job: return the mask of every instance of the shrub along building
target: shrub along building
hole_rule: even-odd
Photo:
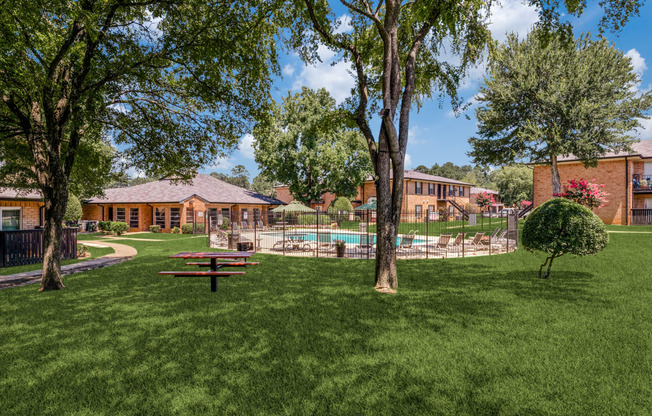
[[[0,189],[0,231],[8,231],[32,229],[43,226],[43,199],[40,193],[36,191],[20,190],[9,188]]]
[[[623,152],[616,153],[611,152],[600,158],[596,167],[585,168],[583,164],[572,155],[559,158],[559,170],[562,186],[572,179],[584,179],[605,185],[604,190],[609,193],[608,202],[601,208],[593,210],[605,223],[622,225],[639,224],[652,225],[652,140],[647,140],[633,144],[631,153]],[[534,206],[538,206],[552,197],[551,171],[549,165],[534,165]]]
[[[402,207],[403,217],[409,216],[418,219],[423,219],[428,212],[431,220],[435,218],[435,213],[446,214],[448,218],[461,217],[466,211],[466,205],[470,203],[470,192],[471,184],[443,177],[426,174],[414,171],[406,170],[404,174],[404,193]],[[370,177],[358,189],[357,195],[352,202],[354,208],[376,199],[376,191],[374,179]],[[320,201],[311,201],[310,207],[317,210],[325,210],[337,196],[331,193],[324,193]],[[275,186],[277,198],[286,204],[294,200],[287,185]]]
[[[265,196],[225,182],[208,175],[198,174],[190,184],[175,182],[170,178],[129,187],[107,189],[104,196],[84,201],[82,220],[121,221],[128,223],[130,231],[147,231],[151,225],[159,225],[163,231],[169,231],[174,227],[179,227],[187,223],[208,223],[206,216],[210,216],[215,222],[220,216],[236,222],[267,221],[267,211],[272,207],[283,203],[279,200]]]

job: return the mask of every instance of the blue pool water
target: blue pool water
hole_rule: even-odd
[[[348,244],[360,244],[361,240],[361,234],[337,233],[330,233],[330,241],[341,240]],[[303,240],[308,241],[318,241],[317,234],[316,232],[286,232],[286,238],[289,238],[293,236],[303,236]],[[426,239],[415,239],[413,243],[425,243]],[[376,242],[376,236],[371,234],[369,236],[369,241]],[[282,238],[283,234],[281,233],[274,233],[274,236]],[[324,234],[326,233],[320,233],[320,238],[323,242]],[[399,236],[396,241],[397,246],[400,242],[401,238]],[[365,236],[362,241],[366,241]]]

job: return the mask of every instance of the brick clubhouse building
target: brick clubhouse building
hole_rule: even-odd
[[[198,174],[190,184],[175,182],[169,178],[130,187],[106,189],[104,197],[97,197],[83,202],[83,211],[82,220],[113,221],[122,221],[127,223],[132,231],[147,231],[151,225],[159,225],[163,231],[169,232],[173,227],[179,227],[186,223],[205,223],[208,215],[215,221],[221,216],[236,222],[261,220],[266,223],[268,210],[283,203],[280,201],[230,184],[208,175]]]
[[[560,157],[558,165],[562,187],[572,179],[584,179],[605,185],[605,191],[609,193],[608,201],[603,208],[593,210],[606,224],[629,225],[633,224],[652,225],[652,140],[646,140],[632,145],[632,153],[622,152],[617,153],[611,152],[600,158],[596,167],[585,168],[583,164],[571,155]],[[534,205],[538,206],[552,197],[551,171],[549,165],[534,165]]]
[[[404,194],[401,212],[408,213],[418,219],[422,218],[426,212],[430,213],[446,211],[450,219],[460,215],[470,201],[470,191],[472,184],[443,177],[426,174],[414,171],[406,170],[404,174]],[[376,198],[376,191],[374,179],[370,177],[358,189],[357,194],[352,203],[355,208]],[[310,207],[317,210],[326,210],[336,197],[334,193],[324,193],[319,201],[311,201]],[[288,185],[280,185],[275,187],[278,199],[287,204],[294,200],[289,191]]]

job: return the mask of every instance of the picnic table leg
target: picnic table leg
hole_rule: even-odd
[[[211,291],[213,292],[217,292],[217,276],[211,276]],[[218,259],[212,258],[211,261],[211,268],[210,266],[211,271],[217,271],[217,267],[216,260]]]

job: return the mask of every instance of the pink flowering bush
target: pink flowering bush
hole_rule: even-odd
[[[532,205],[532,201],[531,201],[524,200],[519,203],[520,209],[524,209],[531,205]]]
[[[574,201],[591,209],[603,207],[606,202],[608,202],[607,197],[609,194],[602,189],[606,186],[603,184],[597,184],[594,179],[590,182],[581,178],[580,180],[569,180],[567,185],[563,186],[563,192],[562,192],[553,196],[562,197]]]
[[[485,191],[484,192],[476,197],[476,205],[477,205],[482,209],[488,209],[495,206],[496,202],[493,194],[490,194]]]

